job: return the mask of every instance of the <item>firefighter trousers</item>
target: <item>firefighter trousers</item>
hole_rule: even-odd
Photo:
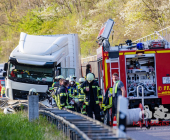
[[[100,108],[99,104],[96,104],[95,101],[94,102],[90,102],[90,103],[87,107],[87,115],[92,118],[93,118],[93,113],[94,111],[95,119],[101,121],[100,112]]]
[[[81,101],[77,103],[77,112],[79,112],[80,114],[84,101]]]
[[[117,108],[118,96],[114,96],[116,97],[113,97],[112,102],[112,113],[113,117],[116,116],[117,118]]]

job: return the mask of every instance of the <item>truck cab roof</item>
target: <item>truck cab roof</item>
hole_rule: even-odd
[[[11,58],[16,58],[18,62],[19,63],[37,65],[43,65],[47,62],[56,62],[57,60],[57,63],[61,62],[63,57],[68,55],[68,36],[70,35],[48,35],[44,36],[30,35],[27,34],[22,32],[20,35],[20,39],[19,44],[12,52],[10,55]]]

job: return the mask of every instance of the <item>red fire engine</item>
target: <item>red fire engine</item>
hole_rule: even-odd
[[[113,19],[109,19],[102,27],[98,36],[98,44],[101,46],[97,50],[98,74],[99,84],[103,90],[103,96],[108,88],[113,86],[112,76],[115,72],[119,74],[119,78],[124,84],[126,91],[126,96],[129,100],[129,108],[136,108],[139,106],[139,102],[149,106],[150,110],[154,110],[155,107],[162,105],[170,110],[170,51],[170,47],[168,42],[156,32],[162,40],[154,40],[143,43],[132,43],[131,40],[127,40],[125,45],[124,43],[114,47],[110,47],[108,39],[112,30],[114,23]]]

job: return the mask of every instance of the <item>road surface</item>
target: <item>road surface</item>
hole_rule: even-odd
[[[170,140],[170,125],[168,126],[151,126],[151,128],[150,129],[146,129],[144,126],[143,128],[137,127],[127,127],[127,135],[133,139],[136,140]]]

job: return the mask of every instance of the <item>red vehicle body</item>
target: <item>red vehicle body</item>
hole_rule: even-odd
[[[100,32],[98,38],[100,47],[97,50],[98,72],[99,85],[103,91],[103,96],[108,88],[113,86],[112,76],[115,72],[119,74],[119,78],[124,84],[126,91],[126,96],[129,100],[129,108],[137,108],[142,101],[142,98],[144,98],[144,104],[149,106],[150,110],[154,110],[155,107],[162,105],[170,110],[170,63],[169,65],[170,59],[170,49],[161,45],[156,48],[150,48],[150,47],[139,50],[136,48],[126,46],[126,47],[119,46],[113,47],[108,46],[103,43],[103,41],[109,39],[102,36],[103,28]],[[139,67],[134,67],[134,63],[138,63]],[[142,88],[144,89],[143,96],[142,95]],[[112,26],[110,30],[109,35],[113,26]]]
[[[110,61],[110,63],[107,63],[107,60],[109,60],[109,52],[104,52],[102,48],[104,47],[102,47],[98,49],[102,49],[102,56],[100,57],[98,57],[98,64],[100,72],[99,73],[99,84],[102,85],[101,82],[101,78],[103,82],[103,93],[105,93],[107,89],[113,85],[112,79],[111,79],[114,72],[118,73],[120,77],[120,79],[124,84],[126,91],[127,91],[126,73],[125,58],[126,55],[136,54],[136,52],[135,50],[131,51],[119,51],[119,53],[118,62],[114,61]],[[163,84],[162,79],[164,77],[166,77],[170,76],[170,67],[169,63],[170,57],[170,49],[157,49],[153,50],[144,50],[144,54],[153,54],[155,55],[156,67],[156,78],[157,84],[156,82],[157,90],[157,98],[152,98],[155,99],[161,99],[161,103],[165,105],[169,105],[170,103],[170,84]],[[135,97],[130,99],[135,99]],[[99,53],[98,56],[100,55]],[[127,98],[127,93],[126,96]]]

